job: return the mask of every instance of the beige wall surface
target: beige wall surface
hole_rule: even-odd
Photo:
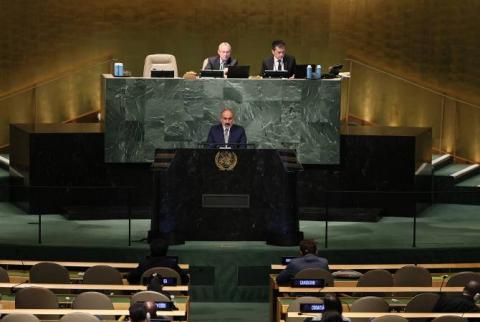
[[[111,58],[119,59],[135,75],[141,75],[145,55],[152,53],[172,53],[177,57],[180,75],[189,70],[199,71],[204,58],[215,54],[218,42],[229,41],[233,47],[233,55],[243,64],[251,65],[253,75],[258,73],[262,59],[269,55],[271,40],[279,38],[286,41],[288,51],[296,57],[298,63],[319,63],[325,66],[340,62],[349,57],[448,95],[476,104],[480,104],[480,64],[476,63],[480,55],[480,25],[477,20],[480,12],[480,0],[230,0],[101,0],[0,0],[0,145],[9,141],[3,125],[9,122],[3,118],[19,121],[13,114],[18,110],[28,122],[32,117],[27,111],[36,109],[34,120],[40,122],[58,122],[99,108],[100,80],[93,71],[102,72],[109,69],[105,64],[86,71],[81,70]],[[473,151],[466,138],[455,144],[459,135],[480,134],[475,128],[460,131],[447,128],[448,124],[468,119],[471,125],[480,112],[475,108],[454,113],[457,117],[455,122],[446,122],[448,104],[440,103],[441,99],[417,90],[360,66],[353,65],[348,112],[377,124],[432,126],[439,148],[444,133],[449,135],[449,146],[458,146],[461,152],[477,159],[478,153]],[[39,95],[34,94],[1,101],[5,96],[72,71],[82,75],[73,80],[68,76],[57,81]],[[72,91],[71,95],[59,102],[59,91]],[[91,85],[85,85],[85,93],[79,83],[80,79]],[[34,101],[35,107],[25,107],[25,102]]]

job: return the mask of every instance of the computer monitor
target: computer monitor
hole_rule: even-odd
[[[283,71],[269,70],[265,70],[264,74],[264,78],[288,78],[288,71]]]
[[[154,78],[173,78],[174,76],[174,71],[172,70],[151,70],[151,77]]]
[[[312,66],[312,72],[314,72],[316,67],[316,64],[297,64],[295,68],[295,73],[294,71],[295,79],[306,79],[307,73],[307,67],[308,65]]]
[[[223,78],[224,76],[224,71],[222,70],[202,70],[200,73],[200,77],[203,78]]]
[[[230,78],[248,78],[249,76],[250,65],[246,65],[244,66],[229,66],[228,69],[227,77]]]

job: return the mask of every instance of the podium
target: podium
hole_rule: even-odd
[[[179,244],[189,240],[265,241],[269,244],[286,246],[297,245],[303,237],[299,229],[299,222],[296,201],[296,175],[302,169],[293,150],[249,149],[156,149],[155,160],[152,166],[154,191],[150,238],[165,238],[172,244]]]

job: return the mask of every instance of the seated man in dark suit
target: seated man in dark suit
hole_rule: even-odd
[[[328,260],[324,258],[317,256],[317,248],[315,242],[312,240],[302,240],[300,243],[300,254],[303,256],[296,258],[292,259],[285,269],[277,276],[276,280],[279,285],[289,284],[292,278],[299,272],[304,269],[311,268],[320,268],[325,270],[329,270],[328,264]]]
[[[472,280],[467,283],[464,288],[462,294],[451,294],[447,295],[444,293],[442,293],[433,310],[433,312],[455,312],[459,313],[474,312],[480,312],[480,308],[476,304],[475,302],[480,299],[480,283],[476,281]],[[469,318],[468,321],[480,321],[480,319],[476,318]]]
[[[294,76],[296,66],[296,62],[295,57],[286,54],[286,45],[284,41],[280,40],[276,40],[272,42],[272,57],[267,58],[263,61],[262,65],[262,69],[260,75],[264,76],[265,70],[288,71],[288,77]]]
[[[231,57],[231,45],[226,42],[222,42],[218,47],[217,56],[207,58],[207,63],[203,70],[224,70],[230,66],[234,66],[238,64],[237,60]]]
[[[231,109],[225,108],[220,115],[220,123],[211,127],[208,135],[207,142],[209,147],[220,147],[225,146],[235,148],[245,148],[247,143],[247,139],[244,128],[240,126],[234,124],[234,114]]]
[[[181,284],[188,284],[189,280],[188,276],[178,265],[173,258],[166,257],[168,250],[168,244],[166,240],[160,239],[156,239],[151,242],[150,246],[150,250],[151,254],[140,262],[137,268],[136,268],[128,274],[127,279],[130,284],[141,284],[142,281],[140,280],[143,273],[147,270],[154,267],[165,267],[170,268],[176,271],[181,275]]]

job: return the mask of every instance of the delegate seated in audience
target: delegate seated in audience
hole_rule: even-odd
[[[160,239],[156,239],[151,242],[150,246],[150,250],[151,254],[144,259],[140,261],[139,266],[128,274],[127,279],[130,284],[139,284],[142,282],[140,280],[143,273],[147,270],[154,267],[165,267],[170,268],[176,271],[181,275],[181,284],[188,284],[189,280],[188,276],[178,265],[172,258],[166,257],[168,250],[168,244],[166,240]]]
[[[141,302],[137,302],[133,304],[132,304],[129,309],[130,321],[135,322],[147,322],[147,312],[143,303]]]
[[[348,322],[351,320],[342,316],[343,310],[342,304],[340,300],[335,293],[326,293],[323,300],[324,306],[324,312],[321,317],[308,318],[303,321],[308,322],[313,321],[332,322]]]
[[[457,294],[448,294],[443,293],[440,297],[435,306],[432,312],[455,312],[459,313],[472,312],[480,312],[480,308],[475,303],[480,297],[480,283],[472,280],[468,282],[465,286],[461,295]],[[469,319],[469,321],[480,321],[480,319],[476,318],[474,319]]]
[[[300,254],[303,256],[293,259],[281,273],[277,276],[276,280],[278,284],[283,285],[290,283],[291,279],[299,272],[304,269],[311,268],[320,268],[325,270],[329,270],[328,264],[328,260],[324,258],[317,256],[317,248],[315,242],[312,240],[302,240],[300,243]]]

